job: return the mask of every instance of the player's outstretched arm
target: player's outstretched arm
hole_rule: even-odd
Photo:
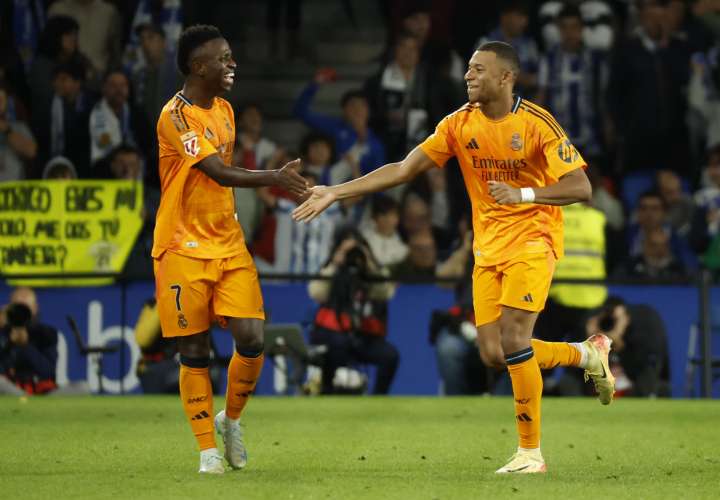
[[[222,186],[231,187],[251,187],[278,186],[298,196],[307,195],[307,181],[297,172],[302,160],[297,159],[287,163],[282,168],[275,170],[249,170],[237,167],[227,166],[217,154],[213,154],[198,162],[195,166]]]
[[[307,221],[312,220],[335,201],[385,190],[407,182],[419,174],[437,165],[419,147],[415,147],[401,162],[387,164],[357,179],[334,186],[317,186],[310,189],[311,197],[293,211],[293,218],[298,221]]]
[[[589,202],[592,196],[592,187],[582,167],[569,172],[561,177],[557,183],[541,187],[525,188],[516,188],[500,182],[490,181],[489,186],[490,193],[498,204],[534,203],[552,205],[567,205],[579,202]]]

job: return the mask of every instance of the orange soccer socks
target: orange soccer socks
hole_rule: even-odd
[[[193,432],[198,442],[201,451],[216,447],[213,423],[213,395],[209,371],[209,358],[189,358],[181,356],[179,387],[183,406]]]
[[[228,379],[226,399],[226,408],[225,413],[228,419],[237,420],[240,416],[250,396],[253,392],[262,369],[264,358],[263,351],[252,351],[236,350],[233,355],[228,368]]]
[[[583,351],[585,347],[580,344],[574,344],[563,342],[547,342],[535,339],[531,339],[531,344],[538,364],[541,370],[550,369],[560,366],[567,366],[582,367],[587,357]]]
[[[515,404],[516,420],[519,438],[519,447],[526,449],[535,449],[540,447],[541,401],[543,383],[538,362],[533,352],[533,347],[529,348],[506,355],[505,359],[511,379]]]

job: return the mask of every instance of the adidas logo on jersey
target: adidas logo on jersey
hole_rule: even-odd
[[[466,149],[480,149],[478,144],[474,138],[473,137],[467,145],[466,144]]]
[[[522,300],[522,301],[530,303],[534,302],[533,301],[533,299],[531,293],[529,293],[523,297]]]

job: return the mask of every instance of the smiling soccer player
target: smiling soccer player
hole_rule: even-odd
[[[579,344],[541,342],[531,338],[537,315],[544,308],[556,261],[563,255],[562,211],[557,206],[586,201],[592,196],[590,184],[584,172],[585,162],[553,117],[545,109],[512,94],[519,70],[518,56],[512,46],[502,42],[487,42],[479,47],[470,60],[465,77],[469,103],[440,121],[434,133],[399,162],[386,165],[358,179],[332,187],[320,186],[312,188],[312,196],[293,212],[296,220],[310,220],[337,200],[384,190],[406,182],[433,167],[443,167],[450,157],[457,156],[472,204],[474,239],[473,301],[481,357],[487,366],[507,367],[512,381],[519,446],[512,458],[497,473],[534,473],[547,471],[540,449],[540,434],[542,382],[540,370],[560,365],[584,368],[587,377],[592,378],[602,404],[610,404],[614,391],[614,380],[608,366],[609,339],[604,335],[596,335]]]
[[[157,301],[163,337],[177,337],[180,356],[180,395],[189,422],[201,450],[199,473],[224,473],[223,459],[215,445],[214,428],[223,436],[225,456],[232,468],[244,468],[247,456],[239,423],[240,415],[254,389],[262,367],[264,309],[256,268],[246,247],[242,230],[236,219],[232,187],[253,187],[277,185],[300,197],[306,190],[306,181],[295,171],[300,162],[296,160],[277,170],[253,171],[231,166],[235,136],[232,106],[219,96],[233,87],[236,66],[229,45],[216,27],[198,24],[185,30],[179,40],[177,60],[179,69],[185,77],[184,86],[163,108],[157,126],[160,155],[159,170],[162,191],[155,232],[153,251]],[[235,342],[235,350],[229,366],[226,406],[212,421],[212,398],[213,394],[209,375],[209,327],[216,320],[229,328]]]

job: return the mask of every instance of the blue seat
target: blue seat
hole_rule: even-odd
[[[622,178],[622,185],[621,192],[622,200],[628,212],[631,212],[636,207],[639,197],[645,192],[653,188],[655,184],[655,173],[651,171],[641,171],[628,174]]]

